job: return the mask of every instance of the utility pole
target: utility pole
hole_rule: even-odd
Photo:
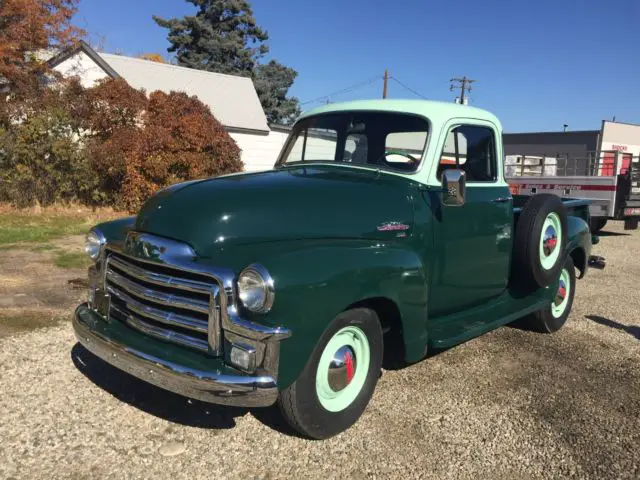
[[[563,124],[563,132],[566,132],[568,127],[570,126],[567,124]]]
[[[465,76],[461,78],[458,77],[450,79],[451,84],[450,85],[450,91],[460,88],[460,92],[459,103],[465,106],[466,102],[465,92],[471,92],[472,88],[471,84],[477,80],[470,79]]]
[[[384,76],[383,92],[382,97],[384,99],[386,99],[388,94],[388,82],[389,78],[388,71],[389,70],[385,69]]]

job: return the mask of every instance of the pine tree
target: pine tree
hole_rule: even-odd
[[[171,45],[167,50],[175,54],[178,65],[191,68],[221,73],[252,77],[268,121],[274,123],[289,123],[299,112],[297,98],[287,97],[287,93],[297,75],[296,71],[273,60],[266,64],[258,62],[270,51],[267,45],[268,33],[257,25],[250,3],[245,0],[185,0],[197,7],[197,14],[180,18],[165,19],[154,16],[155,23],[169,30],[168,39]]]
[[[287,67],[273,60],[265,64],[258,65],[254,72],[254,85],[258,94],[269,123],[284,124],[291,124],[300,115],[299,100],[295,97],[287,97],[288,91],[297,76],[297,72],[293,68]]]

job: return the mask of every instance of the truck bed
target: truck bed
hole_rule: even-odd
[[[562,201],[567,210],[567,214],[570,216],[574,216],[579,217],[589,224],[589,206],[592,202],[587,199],[580,199],[562,198]],[[513,195],[513,209],[516,220],[529,197],[528,195]]]

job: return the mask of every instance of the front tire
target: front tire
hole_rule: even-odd
[[[365,308],[357,308],[343,312],[337,316],[321,337],[303,371],[296,381],[280,393],[278,403],[283,416],[292,427],[306,437],[317,439],[325,439],[344,431],[355,423],[363,413],[371,398],[381,371],[383,352],[383,336],[378,316],[373,310]]]
[[[575,291],[576,278],[574,265],[571,257],[568,257],[559,275],[558,288],[556,295],[551,303],[543,309],[533,313],[528,319],[533,330],[544,333],[552,333],[558,331],[566,322],[572,307]]]

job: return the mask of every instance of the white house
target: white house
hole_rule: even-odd
[[[241,156],[246,171],[254,171],[271,169],[275,163],[277,156],[287,137],[288,130],[275,126],[269,126],[252,81],[248,78],[198,70],[118,55],[97,52],[84,42],[80,42],[76,47],[63,51],[49,60],[49,66],[66,77],[77,76],[85,87],[90,87],[105,77],[122,78],[134,88],[144,89],[148,92],[159,90],[165,92],[180,91],[199,98],[203,103],[209,106],[213,114],[222,124],[241,150]]]

